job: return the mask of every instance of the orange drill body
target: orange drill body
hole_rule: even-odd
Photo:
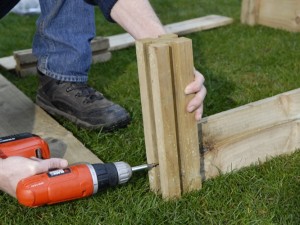
[[[87,164],[82,164],[78,165],[74,165],[64,169],[60,169],[51,171],[47,173],[39,174],[22,180],[17,184],[17,193],[16,191],[18,202],[26,206],[33,207],[49,204],[49,205],[61,202],[78,199],[92,195],[94,192],[94,185],[90,170]]]
[[[42,159],[46,159],[50,158],[50,152],[48,144],[41,138],[38,136],[33,134],[27,133],[23,133],[21,134],[13,135],[0,138],[0,158],[6,158],[12,156],[20,156],[28,158],[33,157],[41,158]]]

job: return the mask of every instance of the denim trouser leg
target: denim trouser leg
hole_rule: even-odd
[[[86,82],[89,68],[92,61],[92,56],[90,46],[90,41],[95,35],[94,7],[84,2],[84,0],[40,0],[41,14],[37,22],[37,29],[33,43],[33,53],[38,57],[38,69],[46,75],[59,80],[79,82]]]

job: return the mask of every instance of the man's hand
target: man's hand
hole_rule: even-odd
[[[193,82],[188,85],[185,89],[185,94],[195,94],[195,96],[189,103],[187,107],[187,111],[190,112],[195,112],[195,118],[197,121],[201,119],[203,112],[203,102],[206,95],[206,89],[204,85],[204,81],[205,81],[204,77],[201,73],[196,70],[194,71],[195,77],[195,78]]]
[[[63,168],[67,167],[68,163],[65,159],[54,158],[43,160],[35,158],[29,158],[31,159],[17,156],[13,156],[15,157],[11,157],[4,159],[0,159],[0,189],[5,192],[14,197],[16,197],[16,188],[18,183],[21,179],[25,178],[41,173],[46,172],[50,169]]]

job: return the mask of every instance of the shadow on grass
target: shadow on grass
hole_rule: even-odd
[[[207,89],[207,95],[204,102],[204,116],[208,116],[217,113],[231,109],[237,106],[238,105],[231,97],[231,95],[235,89],[235,84],[231,82],[228,80],[224,79],[224,77],[216,74],[211,73],[208,71],[206,71],[205,76],[206,81],[205,82],[205,86]]]

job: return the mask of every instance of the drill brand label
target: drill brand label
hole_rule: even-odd
[[[71,173],[71,169],[69,168],[65,168],[63,169],[59,169],[48,172],[48,176],[51,178],[52,177],[54,177],[66,174]]]
[[[40,182],[38,183],[33,184],[29,187],[34,188],[40,186],[44,184],[44,182]]]

